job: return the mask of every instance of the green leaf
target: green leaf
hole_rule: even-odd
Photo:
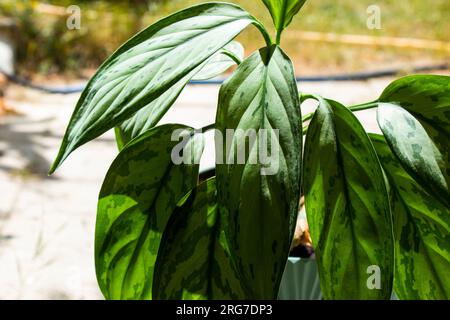
[[[302,138],[301,131],[301,119],[298,95],[292,63],[279,47],[273,46],[269,48],[264,48],[253,54],[241,64],[230,79],[221,87],[216,122],[216,143],[220,143],[223,136],[223,147],[216,156],[216,167],[219,207],[231,253],[250,298],[257,299],[275,299],[288,254],[296,220],[300,195]],[[254,130],[254,143],[244,135],[252,133],[247,130]],[[241,150],[241,154],[228,152],[228,144],[235,150]],[[260,156],[267,150],[269,158]]]
[[[412,178],[404,169],[392,152],[383,137],[378,135],[370,135],[391,185],[391,207],[394,223],[396,261],[395,266],[394,289],[399,299],[450,299],[450,279],[448,275],[450,268],[450,210],[429,193],[423,186]]]
[[[450,76],[410,76],[398,80],[389,85],[380,97],[380,104],[378,110],[378,123],[389,145],[407,172],[446,206],[450,206],[450,164]]]
[[[380,97],[379,101],[389,103],[397,103],[420,120],[420,121],[437,127],[448,135],[450,135],[450,76],[432,75],[414,75],[401,78],[393,82],[385,89]]]
[[[207,299],[242,299],[246,298],[230,259],[224,233],[217,208],[217,203],[215,177],[199,185],[190,195],[184,204],[172,216],[167,226],[161,243],[155,268],[155,276],[153,294],[155,299],[184,299],[188,300]]]
[[[448,147],[450,143],[449,137],[445,133],[440,133],[438,128],[421,122],[410,113],[401,107],[394,104],[380,103],[378,107],[377,117],[379,125],[389,145],[407,171],[428,190],[442,201],[446,206],[450,206],[449,177],[450,169],[449,165],[450,161],[450,152]]]
[[[128,41],[105,62],[89,82],[78,102],[69,124],[59,152],[50,172],[51,174],[73,150],[126,120],[139,110],[153,101],[182,79],[189,76],[194,70],[227,44],[252,22],[262,28],[256,20],[240,7],[224,3],[205,3],[181,11],[159,21],[141,32]]]
[[[389,299],[391,295],[393,276],[394,259],[392,225],[387,191],[381,167],[374,149],[362,126],[350,110],[337,102],[320,98],[318,108],[309,126],[305,144],[304,171],[304,180],[305,202],[307,215],[318,264],[321,287],[325,299]]]
[[[299,11],[303,6],[307,0],[263,0],[264,3],[269,10],[273,20],[275,26],[278,32],[279,32],[286,28],[291,22],[293,18]]]
[[[99,285],[106,299],[151,299],[154,266],[162,235],[168,220],[180,199],[197,184],[199,161],[203,147],[203,138],[197,134],[188,139],[193,132],[192,128],[179,125],[163,125],[148,131],[128,144],[119,154],[111,166],[105,178],[99,197],[95,241],[96,272]],[[172,151],[184,145],[185,164],[176,164],[172,158]],[[177,141],[172,141],[172,135],[178,131],[184,131],[182,145]]]
[[[131,118],[126,120],[119,126],[115,128],[116,141],[120,150],[129,142],[134,138],[142,134],[157,125],[157,124],[168,110],[174,103],[192,77],[202,66],[192,72],[171,87],[158,98],[134,114]]]
[[[158,98],[140,110],[129,119],[125,121],[118,127],[116,127],[116,139],[120,150],[127,143],[144,132],[155,126],[161,119],[167,111],[175,102],[178,97],[187,84],[192,79],[206,79],[214,77],[222,73],[235,64],[234,60],[229,57],[226,53],[231,53],[241,60],[244,54],[244,50],[241,44],[233,40],[207,61],[199,66],[171,87]]]
[[[237,63],[230,55],[242,62],[244,55],[244,47],[238,41],[233,41],[228,44],[221,50],[212,57],[206,64],[193,78],[193,80],[205,80],[213,78],[223,73],[231,67]]]

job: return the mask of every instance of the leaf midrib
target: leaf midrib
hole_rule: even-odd
[[[70,132],[74,130],[75,124],[72,124],[76,112],[84,107],[88,91],[94,87],[103,70],[108,69],[111,65],[115,63],[115,59],[119,56],[135,46],[139,36],[139,33],[136,37],[131,39],[128,47],[124,46],[118,49],[114,55],[107,59],[93,78],[88,83],[84,91],[78,100],[84,103],[78,103],[70,120],[59,151],[55,160],[51,167],[49,172],[54,172],[59,165],[63,162],[73,150],[90,140],[86,138],[79,140],[71,138]],[[247,20],[249,24],[254,24],[258,22],[252,15],[245,16],[243,11],[241,16],[234,16],[222,15],[231,19],[225,24],[235,23]],[[174,78],[168,85],[173,85],[181,79],[185,75],[196,67],[202,63],[200,61],[199,63],[183,74]],[[142,104],[140,108],[136,108],[134,112],[129,111],[121,115],[123,119],[127,119],[127,115],[130,116],[146,105],[145,103],[141,103],[143,97],[137,102]],[[162,90],[160,93],[154,94],[153,101],[163,94]],[[173,18],[177,16],[183,17],[182,12],[169,16]],[[90,125],[85,132],[96,132]],[[242,10],[239,6],[232,4],[225,4],[238,9]],[[206,4],[201,4],[192,8],[198,8],[203,6],[207,8]],[[221,49],[219,47],[216,51],[212,52],[210,56],[211,56]],[[161,30],[170,26],[170,24],[166,24]],[[157,31],[155,32],[149,32],[151,36],[155,35]],[[154,26],[154,30],[157,30],[158,22]],[[184,17],[183,20],[191,18],[194,16]],[[231,38],[227,43],[232,42]],[[189,41],[193,41],[194,37]],[[214,27],[215,30],[218,27]],[[89,136],[86,133],[85,136]]]
[[[329,105],[331,114],[333,131],[336,141],[336,146],[337,166],[343,177],[343,184],[344,188],[343,188],[345,199],[345,213],[348,214],[349,208],[348,206],[351,201],[350,200],[345,169],[343,161],[341,147],[339,141],[338,133],[336,128],[335,113]],[[352,247],[354,254],[353,256],[354,264],[359,267],[357,249],[356,245],[356,241],[352,241]],[[354,223],[352,217],[347,217],[350,221],[350,229],[353,240],[358,239],[356,236]],[[356,278],[360,280],[360,271],[358,267],[354,269],[356,269]],[[358,293],[355,295],[358,296],[360,286],[356,287]],[[330,223],[330,227],[334,217]],[[346,267],[349,266],[347,262]]]
[[[345,211],[347,215],[349,210],[350,210],[348,206],[351,201],[349,193],[349,187],[347,183],[346,172],[345,172],[341,148],[339,141],[338,134],[336,127],[336,123],[335,119],[336,115],[332,106],[325,100],[321,102],[326,106],[327,110],[326,115],[328,115],[331,123],[333,135],[335,140],[336,151],[336,155],[337,167],[342,176],[343,180],[343,189],[345,200]],[[318,247],[325,251],[325,246],[331,241],[326,241],[330,236],[330,229],[333,222],[335,218],[336,214],[332,214],[331,218],[325,226],[325,233],[324,237],[321,237]],[[360,240],[356,235],[354,223],[352,218],[348,217],[350,221],[350,230],[352,238],[357,241],[352,241],[352,249],[355,254],[353,256],[354,263],[358,266],[358,258],[356,242]],[[359,280],[361,275],[359,268],[356,268],[356,276]]]
[[[277,26],[277,32],[279,33],[283,31],[286,17],[287,5],[287,0],[282,0],[281,12],[280,12],[281,14],[279,22]]]
[[[432,271],[434,278],[438,280],[439,289],[440,289],[444,296],[446,296],[446,291],[442,284],[438,273],[434,265],[430,256],[428,245],[425,243],[423,233],[417,225],[416,226],[415,220],[409,208],[406,204],[400,192],[399,192],[395,183],[391,183],[392,188],[396,193],[401,202],[402,205],[408,217],[409,217],[408,222],[413,224],[415,228],[418,232],[420,236],[420,241],[422,244],[427,259],[430,263]],[[444,259],[446,260],[448,259],[435,250],[434,251]],[[393,179],[389,173],[387,173],[391,178],[392,181]]]
[[[135,262],[138,257],[139,253],[137,250],[138,247],[142,247],[148,235],[151,225],[151,215],[153,212],[157,220],[156,214],[155,205],[158,198],[161,193],[162,187],[157,189],[157,192],[153,200],[151,205],[147,211],[145,223],[139,234],[136,245],[135,245],[128,264],[123,277],[122,287],[121,292],[121,296],[123,300],[124,287],[131,267]],[[165,170],[161,180],[161,184],[165,184],[169,175],[174,166],[171,161]],[[153,283],[153,275],[151,275],[152,281]],[[141,296],[142,298],[142,294],[146,294],[142,291]]]

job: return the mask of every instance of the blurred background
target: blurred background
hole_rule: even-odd
[[[71,0],[49,1],[0,0],[0,299],[102,299],[96,285],[93,255],[93,239],[97,196],[104,176],[117,151],[111,132],[84,146],[72,155],[54,176],[48,178],[47,173],[79,95],[79,90],[104,60],[132,35],[168,14],[201,1],[197,0],[127,0],[107,1]],[[299,88],[305,92],[318,93],[349,105],[376,99],[387,84],[395,77],[415,72],[415,67],[426,68],[421,72],[447,74],[450,55],[450,1],[446,0],[339,0],[309,0],[283,36],[282,46],[292,59],[298,76],[320,78],[321,82],[299,81]],[[219,85],[189,85],[162,122],[177,122],[199,127],[214,122]],[[229,0],[247,9],[273,31],[271,19],[261,0]],[[246,56],[263,45],[263,40],[255,28],[249,28],[237,38],[245,46]],[[378,131],[372,110],[357,114],[368,130]],[[343,76],[354,73],[379,73],[385,77],[357,77],[349,81],[332,81],[332,76]],[[67,22],[74,4],[80,11],[80,28],[68,29]],[[207,149],[202,166],[206,167],[215,161],[212,151]],[[56,88],[58,93],[49,93],[49,88]]]
[[[283,47],[294,60],[298,71],[304,73],[328,73],[332,71],[351,71],[386,66],[397,66],[401,63],[405,66],[412,62],[440,61],[446,58],[448,52],[425,47],[421,48],[397,48],[393,42],[390,46],[352,44],[334,42],[318,45],[317,41],[308,41],[299,36],[299,32],[308,31],[328,33],[410,38],[448,41],[450,26],[450,2],[445,0],[432,0],[428,1],[414,0],[403,1],[389,0],[363,0],[353,1],[316,0],[308,2],[302,10],[302,14],[296,17],[284,35]],[[77,0],[44,1],[0,0],[0,13],[2,17],[14,18],[20,36],[16,37],[18,72],[23,75],[63,73],[77,77],[84,74],[85,70],[94,69],[123,42],[135,33],[168,14],[186,7],[204,1],[196,0],[125,0],[107,1]],[[234,2],[248,10],[263,22],[267,27],[271,27],[271,19],[261,0],[237,0],[225,2]],[[75,4],[81,9],[83,27],[75,32],[68,32],[66,25],[67,13],[65,8]],[[240,38],[249,53],[263,45],[262,40],[255,29],[248,29]],[[368,8],[374,5],[379,7],[381,15],[381,29],[367,29]]]

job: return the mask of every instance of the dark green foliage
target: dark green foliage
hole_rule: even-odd
[[[392,82],[377,101],[363,106],[378,107],[378,122],[384,136],[368,135],[352,112],[363,107],[348,108],[335,101],[302,93],[301,98],[315,98],[320,103],[307,128],[302,123],[299,94],[291,61],[278,45],[281,33],[306,1],[297,0],[264,0],[273,18],[277,32],[276,45],[259,21],[238,6],[222,3],[207,3],[186,9],[161,20],[129,40],[105,62],[92,79],[78,102],[51,172],[55,170],[73,150],[115,127],[120,152],[108,171],[99,196],[96,231],[96,269],[99,286],[107,299],[276,299],[294,231],[300,196],[304,192],[309,225],[318,263],[322,291],[325,299],[390,299],[393,288],[401,299],[450,299],[450,285],[447,274],[450,269],[450,194],[449,190],[450,78],[445,76],[410,76]],[[203,136],[194,129],[181,125],[157,125],[161,118],[173,104],[189,80],[207,78],[221,73],[235,63],[239,65],[233,75],[221,86],[216,120],[216,177],[198,184],[199,163],[203,148]],[[267,45],[243,60],[243,48],[232,40],[251,23],[258,28]],[[182,144],[174,133],[184,129]],[[307,133],[304,152],[302,146],[304,129]]]

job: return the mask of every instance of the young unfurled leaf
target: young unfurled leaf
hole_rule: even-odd
[[[304,176],[305,206],[318,264],[321,286],[324,298],[329,299],[389,299],[391,295],[393,277],[394,259],[392,227],[388,196],[381,167],[374,149],[362,126],[351,111],[337,102],[331,100],[319,99],[319,106],[309,126],[305,143]]]
[[[391,206],[394,224],[395,246],[396,257],[394,283],[394,290],[399,299],[450,299],[450,279],[448,275],[450,268],[450,209],[441,203],[418,182],[413,179],[403,168],[399,161],[392,152],[383,137],[378,135],[370,135],[381,162],[390,182]]]
[[[155,268],[155,277],[153,291],[153,298],[158,299],[184,299],[188,300],[197,299],[245,299],[246,297],[236,272],[232,265],[217,207],[216,186],[215,177],[202,183],[193,191],[185,202],[173,215],[168,223],[162,239]]]
[[[231,78],[220,89],[216,126],[221,134],[216,133],[216,143],[220,143],[223,137],[223,147],[216,156],[218,163],[216,168],[219,207],[231,253],[243,283],[250,292],[249,298],[264,299],[275,299],[288,254],[295,226],[300,194],[302,135],[298,93],[292,63],[277,45],[258,51],[242,62]]]
[[[73,150],[123,122],[139,110],[159,97],[171,87],[175,85],[227,44],[251,23],[258,24],[256,20],[240,7],[224,3],[205,3],[181,11],[159,21],[141,32],[127,42],[104,63],[90,81],[81,96],[70,121],[59,152],[50,172],[54,171]]]
[[[116,128],[116,139],[118,143],[119,151],[127,143],[147,130],[149,130],[157,124],[167,111],[175,102],[178,97],[187,84],[192,79],[206,79],[214,77],[222,73],[236,63],[236,62],[226,54],[229,52],[237,58],[242,60],[244,54],[244,50],[241,44],[236,41],[232,41],[207,61],[199,66],[171,87],[158,98],[140,110]]]
[[[263,0],[264,3],[269,10],[273,20],[275,26],[278,32],[280,32],[288,26],[291,22],[293,18],[299,11],[302,7],[305,4],[306,0]]]
[[[127,145],[120,153],[111,166],[104,181],[99,197],[96,228],[95,254],[97,279],[104,296],[108,299],[151,299],[154,266],[162,234],[169,219],[178,202],[185,194],[196,186],[198,178],[199,161],[203,148],[203,138],[197,134],[186,140],[193,132],[192,128],[179,125],[164,125],[148,131]],[[172,158],[172,151],[180,142],[171,140],[175,130],[184,130],[186,135],[181,143],[186,143],[183,154],[186,164],[176,164]]]
[[[378,123],[389,145],[408,173],[415,179],[420,182],[423,187],[434,195],[446,206],[450,206],[450,106],[450,76],[411,76],[397,80],[387,87],[381,96],[378,111]]]

